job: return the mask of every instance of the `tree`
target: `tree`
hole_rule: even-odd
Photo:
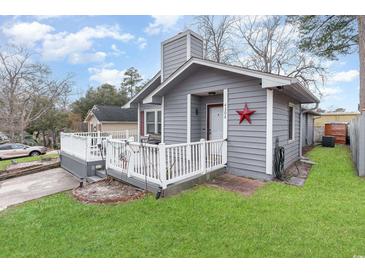
[[[133,97],[134,95],[140,91],[142,87],[140,84],[142,80],[141,76],[136,68],[132,67],[131,67],[124,73],[124,77],[123,77],[120,90],[123,95],[129,98]]]
[[[296,25],[299,29],[301,39],[299,45],[302,50],[307,52],[311,52],[318,56],[324,57],[333,60],[337,59],[341,55],[350,54],[359,50],[360,72],[360,110],[365,112],[365,16],[337,16],[331,15],[329,16],[291,16],[290,19],[291,23]]]
[[[203,16],[196,16],[194,19],[194,24],[199,34],[201,34],[205,41],[204,50],[205,50],[206,58],[218,62],[225,63],[229,63],[232,56],[232,52],[230,47],[231,43],[231,35],[232,27],[235,21],[235,16],[211,16],[205,15]]]
[[[345,112],[346,110],[347,109],[343,108],[339,107],[341,108],[337,108],[333,111],[336,112]]]
[[[42,97],[38,99],[34,109],[35,112],[47,105],[51,105],[46,114],[41,117],[41,118],[34,121],[27,127],[27,131],[32,134],[35,134],[37,139],[42,135],[43,143],[44,146],[50,146],[54,148],[57,146],[58,141],[59,132],[65,128],[69,127],[70,122],[69,119],[69,113],[64,109],[59,107],[55,105],[47,98]]]
[[[251,68],[265,72],[284,75],[297,78],[302,84],[313,89],[320,96],[319,82],[324,81],[326,69],[324,68],[319,60],[309,53],[302,52],[297,45],[298,44],[297,35],[297,29],[287,22],[283,16],[244,16],[238,18],[234,25],[236,42],[235,40],[236,61],[242,65]]]
[[[55,103],[63,96],[71,91],[71,75],[61,80],[55,80],[51,79],[51,72],[47,65],[36,63],[32,60],[32,54],[27,50],[23,48],[15,46],[0,49],[0,103],[1,101],[0,115],[5,122],[6,126],[6,131],[10,132],[10,138],[14,140],[16,133],[20,134],[22,142],[24,139],[24,131],[30,123],[39,119],[52,107],[48,104],[34,112],[34,108],[39,97],[44,97]]]
[[[85,118],[88,112],[94,105],[114,105],[121,106],[127,102],[127,98],[112,85],[108,84],[104,84],[96,88],[92,87],[88,89],[85,96],[79,99],[72,104],[72,111],[77,114],[81,115],[82,119],[86,119]]]

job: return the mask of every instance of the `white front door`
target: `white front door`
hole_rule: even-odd
[[[208,124],[208,139],[211,140],[222,139],[223,137],[223,107],[222,105],[218,105],[216,106],[208,106],[208,117],[209,115]]]

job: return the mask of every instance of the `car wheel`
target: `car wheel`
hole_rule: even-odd
[[[32,151],[30,154],[30,156],[39,156],[41,153],[38,151]]]

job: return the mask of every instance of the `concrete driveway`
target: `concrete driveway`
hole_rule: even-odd
[[[19,204],[20,203],[64,191],[69,190],[79,185],[79,181],[69,173],[61,168],[56,168],[32,174],[0,181],[0,211],[11,205]]]

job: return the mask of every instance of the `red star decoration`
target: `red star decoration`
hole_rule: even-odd
[[[236,111],[240,116],[240,120],[239,124],[240,124],[246,119],[250,125],[251,123],[251,121],[250,116],[257,111],[253,110],[250,110],[247,105],[247,103],[245,103],[245,106],[243,110],[241,111]]]

